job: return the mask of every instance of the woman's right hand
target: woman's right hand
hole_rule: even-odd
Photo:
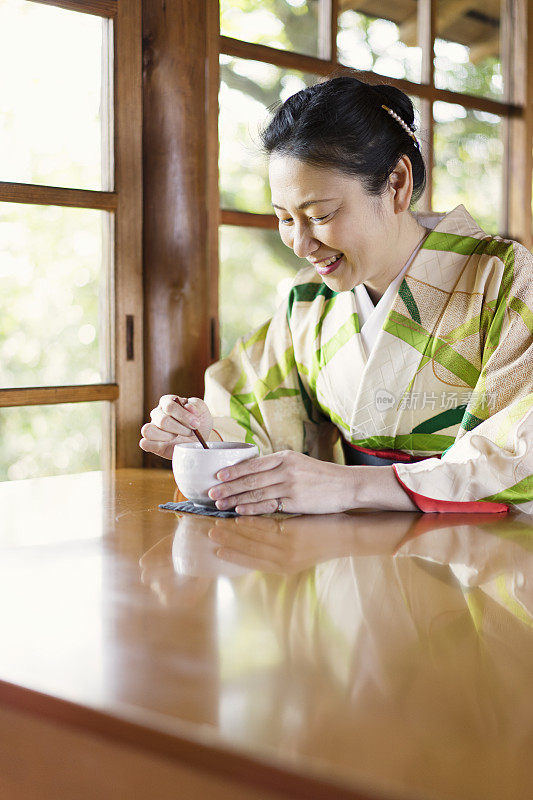
[[[141,429],[141,438],[139,445],[144,451],[153,453],[164,458],[171,459],[175,445],[184,442],[192,443],[198,441],[193,430],[197,429],[206,441],[211,433],[213,426],[213,419],[208,407],[202,399],[196,397],[188,398],[179,396],[180,401],[186,405],[183,409],[175,400],[176,395],[166,395],[161,397],[158,406],[150,412],[151,422],[144,424]]]

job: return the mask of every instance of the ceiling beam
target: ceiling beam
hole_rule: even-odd
[[[441,2],[438,5],[438,11],[435,23],[436,31],[438,37],[448,26],[456,21],[467,11],[476,6],[475,0],[449,0],[447,3]],[[408,46],[417,46],[417,14],[415,13],[399,26],[399,36],[401,41]]]

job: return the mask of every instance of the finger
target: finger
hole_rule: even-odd
[[[161,397],[158,404],[161,408],[171,411],[172,405],[176,403],[176,398],[178,398],[181,402],[185,404],[188,402],[188,398],[184,397],[174,394],[168,394]]]
[[[191,428],[183,422],[179,422],[174,416],[170,416],[158,407],[150,413],[152,423],[162,430],[177,435],[191,436]],[[185,416],[188,412],[182,411],[182,415],[186,418]]]
[[[275,511],[277,507],[279,497],[284,494],[283,483],[268,484],[268,485],[257,487],[247,491],[240,491],[235,494],[226,495],[221,499],[216,499],[216,506],[220,509],[234,508],[238,504],[254,503],[268,501],[273,501],[273,506],[268,509],[269,513]]]
[[[188,398],[174,395],[166,395],[160,399],[159,407],[163,413],[167,415],[188,427],[197,426],[200,421],[198,416],[193,408],[188,407]],[[183,405],[180,405],[176,400],[180,400]]]
[[[194,413],[192,408],[188,402],[189,401],[183,401],[180,397],[176,396],[173,400],[165,404],[164,408],[171,417],[176,412],[175,407],[176,405],[186,411],[190,414]],[[193,422],[193,417],[190,417],[189,423],[191,427],[196,427],[196,422]],[[187,424],[187,421],[184,422]]]
[[[218,472],[216,477],[221,481],[233,480],[251,474],[271,470],[282,465],[284,461],[282,453],[275,453],[270,455],[247,459],[230,467],[226,467]]]
[[[263,489],[270,486],[280,484],[283,480],[284,475],[282,470],[278,466],[267,470],[253,473],[249,473],[239,478],[231,480],[226,480],[212,487],[208,493],[211,499],[216,500],[238,495],[248,491],[253,491]]]
[[[139,443],[140,448],[144,451],[160,456],[164,458],[171,459],[173,454],[174,445],[172,444],[158,443],[148,439],[142,438]]]
[[[191,427],[197,427],[200,423],[200,414],[190,402],[189,398],[173,394],[166,394],[159,402],[159,407],[165,414],[176,419],[184,425]],[[194,400],[200,403],[203,402],[195,396]]]
[[[151,423],[145,423],[141,429],[141,434],[144,438],[156,441],[161,441],[168,442],[176,438],[175,434],[163,430]]]
[[[277,509],[278,499],[272,499],[259,502],[245,503],[246,504],[237,503],[235,507],[236,512],[241,515],[257,515],[261,514],[274,513]],[[287,499],[283,499],[284,511],[290,511],[287,507],[289,502]]]
[[[186,403],[185,406],[190,413],[200,419],[202,413],[205,413],[206,407],[205,402],[199,398],[195,397],[190,397]]]

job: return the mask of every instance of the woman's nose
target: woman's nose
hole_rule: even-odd
[[[317,250],[319,246],[319,242],[310,236],[303,227],[295,226],[293,235],[292,248],[297,257],[304,258]]]

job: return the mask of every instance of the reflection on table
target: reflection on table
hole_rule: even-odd
[[[533,750],[533,527],[526,517],[391,513],[219,518],[161,512],[157,504],[173,498],[172,478],[164,472],[130,470],[99,478],[48,479],[50,505],[42,492],[39,511],[11,511],[10,529],[1,536],[0,587],[2,607],[11,611],[2,620],[2,639],[10,656],[1,658],[0,679],[119,715],[140,715],[150,729],[190,726],[190,739],[227,749],[227,760],[239,776],[236,754],[267,771],[273,767],[313,786],[387,797],[530,798],[533,791],[530,763]],[[77,494],[99,519],[97,534],[80,540],[74,533],[84,507],[66,498],[58,509],[57,497],[72,498]],[[10,487],[0,486],[0,502],[9,501]]]

